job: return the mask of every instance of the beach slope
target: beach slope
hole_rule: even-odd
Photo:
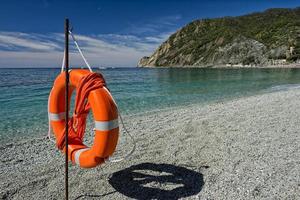
[[[300,109],[300,89],[291,89],[286,91],[280,91],[223,102],[206,105],[193,105],[183,108],[176,108],[160,112],[154,112],[143,115],[127,116],[125,122],[136,139],[137,145],[136,151],[129,160],[118,163],[105,164],[95,169],[80,169],[76,166],[70,165],[70,199],[124,199],[128,198],[141,199],[176,199],[180,198],[201,199],[300,199]],[[35,139],[3,144],[0,147],[0,199],[64,199],[64,158],[55,148],[54,144],[43,138],[33,138]]]

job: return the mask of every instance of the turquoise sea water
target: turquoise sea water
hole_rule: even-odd
[[[123,115],[139,113],[179,106],[183,106],[198,103],[203,104],[211,102],[268,92],[276,90],[284,90],[291,87],[298,87],[300,83],[300,69],[150,69],[128,68],[118,68],[114,69],[105,69],[101,70],[105,77],[109,87],[118,104]],[[55,78],[61,69],[0,69],[0,141],[3,142],[13,138],[29,137],[33,135],[41,136],[46,134],[48,129],[47,112],[47,100],[49,92]]]

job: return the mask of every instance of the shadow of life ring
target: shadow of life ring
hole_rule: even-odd
[[[98,166],[114,153],[118,140],[119,135],[118,114],[117,106],[112,96],[107,88],[106,89],[105,81],[101,74],[94,73],[87,70],[79,69],[74,69],[70,71],[69,100],[71,99],[72,92],[76,89],[76,95],[84,95],[80,102],[85,106],[84,114],[81,116],[77,116],[76,109],[76,101],[75,104],[75,110],[73,116],[68,121],[71,132],[68,136],[68,154],[69,160],[83,168],[92,168]],[[49,97],[48,113],[51,126],[55,136],[57,147],[65,153],[65,147],[63,144],[63,140],[65,132],[65,74],[61,73],[57,77],[55,81]],[[92,111],[95,124],[95,130],[94,143],[90,148],[83,143],[83,138],[85,130],[86,120],[87,115],[90,110]],[[89,90],[88,87],[92,87],[96,84],[91,81],[89,86],[83,81],[90,77],[93,77],[92,81],[96,81],[99,87]],[[82,129],[81,134],[77,134],[79,129]],[[83,123],[79,126],[76,126],[78,122]],[[83,93],[81,90],[86,90],[89,92]],[[67,103],[70,107],[70,102]]]
[[[109,182],[115,190],[129,198],[145,200],[148,199],[156,199],[160,200],[171,199],[179,199],[196,195],[200,192],[204,184],[203,176],[202,173],[188,169],[184,167],[161,163],[160,164],[154,163],[139,163],[141,164],[134,165],[128,168],[113,173],[109,180]]]

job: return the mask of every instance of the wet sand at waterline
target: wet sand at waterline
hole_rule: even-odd
[[[125,116],[125,122],[136,139],[137,149],[130,159],[119,163],[106,164],[94,169],[81,169],[70,164],[69,172],[70,176],[69,183],[70,199],[124,199],[128,198],[139,199],[176,199],[180,198],[201,199],[300,199],[300,89],[291,89],[287,91],[281,91],[237,99],[219,103],[213,103],[206,105],[194,105],[167,110],[160,112],[153,112],[143,115]],[[54,144],[43,138],[35,138],[31,140],[24,140],[12,143],[1,144],[0,149],[0,199],[64,199],[64,156],[56,149]],[[130,150],[130,142],[123,149]]]

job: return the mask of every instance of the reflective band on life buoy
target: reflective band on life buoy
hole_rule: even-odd
[[[95,134],[93,147],[88,147],[81,141],[73,139],[69,137],[68,148],[68,156],[71,161],[83,168],[91,168],[101,164],[107,158],[112,155],[115,150],[118,140],[119,133],[118,116],[117,106],[109,91],[104,87],[90,91],[87,99],[92,111],[95,122]],[[50,123],[56,139],[61,138],[64,133],[65,123],[65,73],[60,73],[56,79],[53,87],[50,93],[49,102],[49,115]],[[76,69],[70,71],[69,100],[71,99],[72,92],[76,89],[81,79],[91,73],[87,70]],[[70,107],[70,102],[67,103]]]

